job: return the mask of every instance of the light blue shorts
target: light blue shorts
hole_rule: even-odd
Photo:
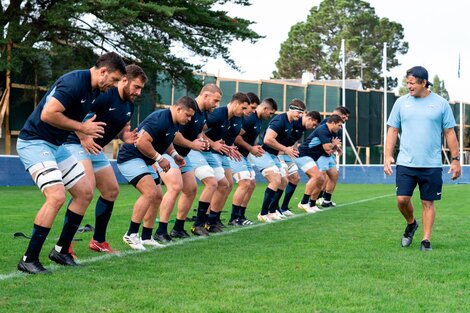
[[[254,180],[256,174],[251,164],[246,157],[243,157],[240,161],[231,159],[229,159],[230,163],[230,166],[232,170],[234,180],[238,183],[241,180],[246,179],[250,180]]]
[[[320,171],[326,171],[330,169],[331,168],[335,168],[336,166],[336,162],[335,157],[330,156],[326,157],[327,156],[321,156],[316,162],[318,167]]]
[[[248,160],[257,167],[260,172],[264,175],[263,171],[266,169],[274,167],[277,168],[278,173],[283,177],[286,177],[286,172],[283,168],[277,156],[267,152],[262,155],[263,156],[257,157],[250,153],[248,156]]]
[[[64,144],[63,146],[80,161],[83,160],[90,160],[92,163],[93,170],[95,173],[104,168],[111,166],[109,161],[102,150],[98,155],[92,154],[87,153],[84,149],[82,145],[78,144]]]
[[[43,140],[26,140],[18,139],[17,144],[17,152],[26,170],[27,170],[32,166],[40,163],[49,161],[58,164],[70,158],[74,158],[74,164],[79,162],[74,156],[66,149],[61,146],[57,146]]]
[[[317,166],[315,162],[311,157],[307,156],[303,156],[295,159],[294,162],[304,173],[307,173],[307,171],[316,166]]]
[[[150,174],[154,180],[159,179],[159,177],[152,165],[147,165],[144,160],[139,158],[135,158],[125,162],[117,164],[118,168],[122,174],[129,183],[135,178],[144,174]]]
[[[165,154],[161,155],[170,162],[170,167],[180,169],[181,173],[184,174],[184,173],[192,171],[193,169],[191,162],[188,156],[185,156],[184,159],[186,163],[186,165],[181,168],[179,167],[171,156],[165,153]],[[157,164],[159,163],[156,163],[156,167],[158,171],[158,173],[160,173],[164,170]]]
[[[224,170],[231,169],[230,164],[229,158],[225,155],[221,155],[217,153],[212,153],[215,160],[217,161],[219,167],[220,165]]]

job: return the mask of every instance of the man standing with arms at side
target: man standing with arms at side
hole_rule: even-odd
[[[387,123],[389,126],[385,154],[384,171],[388,176],[393,173],[391,165],[394,161],[393,152],[400,128],[401,132],[399,153],[397,159],[396,175],[397,201],[398,207],[405,219],[407,224],[401,243],[402,247],[410,246],[418,224],[414,216],[414,209],[411,199],[415,186],[419,186],[422,207],[423,239],[421,243],[421,251],[432,251],[430,240],[432,229],[435,218],[435,209],[434,200],[441,200],[442,186],[442,158],[441,151],[442,133],[445,138],[451,154],[452,160],[449,172],[454,180],[460,176],[461,172],[457,137],[454,130],[455,122],[449,103],[444,99],[429,90],[428,73],[426,69],[420,66],[416,66],[406,71],[406,80],[409,94],[401,97],[395,102]]]
[[[70,131],[78,131],[94,138],[100,138],[104,131],[105,122],[95,122],[95,116],[82,123],[83,119],[90,110],[94,101],[101,91],[105,91],[117,83],[126,72],[125,64],[120,56],[113,52],[100,56],[93,67],[88,70],[73,71],[60,77],[48,91],[39,104],[29,117],[20,132],[17,147],[18,154],[22,162],[45,197],[45,202],[35,217],[32,235],[27,250],[18,265],[18,270],[32,274],[45,274],[50,272],[39,262],[39,255],[57,214],[65,200],[65,190],[69,190],[75,201],[67,208],[62,232],[57,243],[50,253],[49,258],[56,263],[67,266],[77,266],[68,250],[71,242],[83,218],[85,212],[93,196],[93,191],[85,175],[83,167],[79,161],[64,148],[60,147],[65,141]]]

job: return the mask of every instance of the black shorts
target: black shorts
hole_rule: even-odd
[[[415,168],[397,165],[396,168],[396,192],[397,196],[412,196],[417,184],[419,187],[421,200],[432,201],[441,199],[442,187],[443,183],[442,176],[442,168]]]

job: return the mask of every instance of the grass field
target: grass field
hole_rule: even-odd
[[[307,215],[294,208],[297,217],[267,225],[259,224],[246,228],[229,228],[226,233],[205,238],[193,238],[177,242],[167,247],[138,253],[130,250],[121,240],[128,226],[132,207],[138,193],[131,187],[123,185],[109,228],[108,240],[114,248],[123,252],[120,256],[104,255],[89,251],[87,247],[92,233],[77,234],[74,249],[85,266],[73,269],[52,265],[46,256],[57,240],[63,219],[62,210],[45,244],[41,258],[45,266],[53,271],[53,275],[35,276],[21,274],[16,271],[16,266],[28,243],[27,239],[13,239],[13,233],[20,231],[30,234],[34,217],[43,199],[35,187],[0,187],[0,312],[470,312],[470,281],[469,266],[470,256],[468,211],[469,185],[445,185],[443,201],[438,202],[437,216],[432,240],[433,252],[419,252],[422,228],[418,229],[411,248],[400,248],[400,239],[406,224],[396,208],[393,185],[339,185],[335,197],[338,207],[324,212]],[[255,219],[265,186],[261,184],[251,202],[249,217]],[[94,209],[90,209],[83,222],[93,224]],[[300,187],[291,204],[295,206],[303,191]],[[415,201],[419,222],[421,212],[419,202]],[[222,217],[229,219],[228,204]]]

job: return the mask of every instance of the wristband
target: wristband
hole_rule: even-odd
[[[157,152],[154,157],[153,159],[158,163],[159,163],[163,160],[163,156],[159,154],[157,153],[159,152]]]
[[[176,155],[179,155],[177,151],[175,150],[170,154],[173,159]]]

